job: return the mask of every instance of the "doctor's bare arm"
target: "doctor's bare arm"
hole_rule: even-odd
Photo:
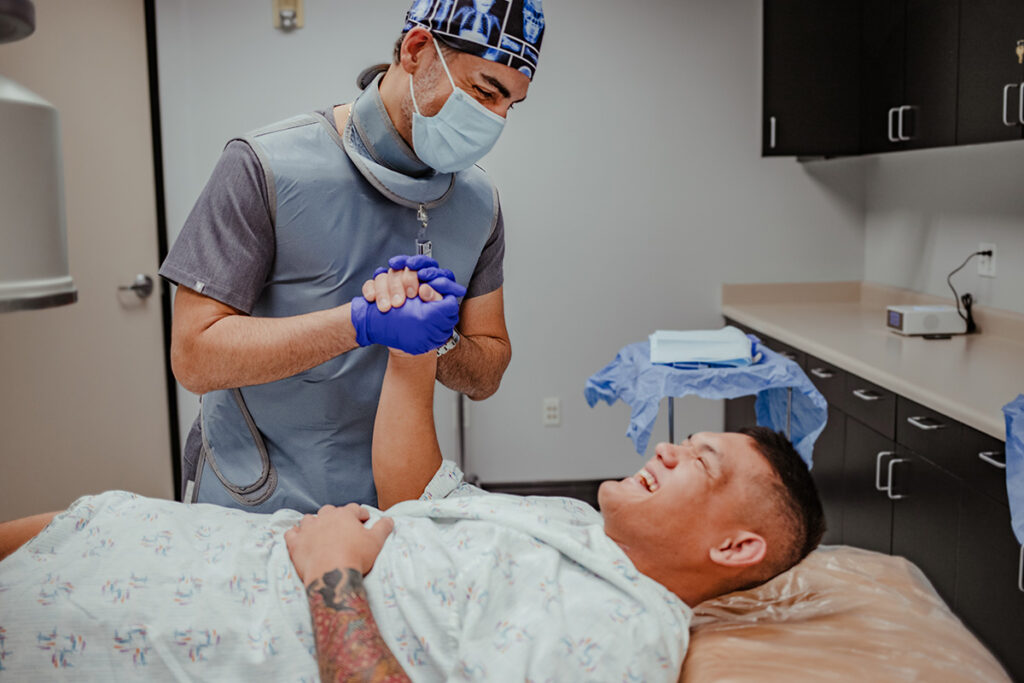
[[[171,359],[175,377],[189,391],[200,394],[215,390],[266,383],[292,376],[357,347],[356,333],[351,321],[350,305],[285,318],[263,318],[249,316],[228,305],[179,285],[175,298],[172,331]]]
[[[442,458],[435,430],[433,410],[433,395],[438,359],[434,350],[418,356],[410,356],[399,351],[390,350],[374,426],[372,445],[372,467],[379,508],[384,510],[401,501],[419,498],[441,464]]]
[[[59,512],[50,512],[0,523],[0,561],[10,555],[23,545],[41,532]]]
[[[503,287],[492,292],[464,300],[461,306],[458,328],[461,339],[454,348],[439,359],[436,376],[441,383],[451,389],[465,394],[474,400],[484,400],[496,392],[511,358],[511,347],[504,316]]]

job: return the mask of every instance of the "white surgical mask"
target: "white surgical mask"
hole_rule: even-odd
[[[490,151],[497,141],[504,127],[506,119],[489,110],[474,99],[466,92],[456,86],[436,40],[434,44],[453,89],[452,93],[438,113],[430,117],[421,115],[415,99],[412,76],[410,76],[410,92],[415,110],[412,119],[413,148],[416,154],[422,161],[437,171],[445,173],[460,171],[472,166]]]

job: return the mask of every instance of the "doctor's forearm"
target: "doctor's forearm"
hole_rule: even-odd
[[[507,339],[480,335],[470,336],[464,334],[454,349],[438,359],[437,379],[448,388],[465,394],[473,400],[483,400],[494,394],[497,390],[511,357],[511,347]]]
[[[278,380],[305,371],[358,346],[350,317],[350,308],[348,304],[331,309],[285,318],[259,318],[239,314],[227,315],[207,323],[199,329],[172,335],[171,359],[176,379],[190,391],[200,394],[215,390],[260,384]]]

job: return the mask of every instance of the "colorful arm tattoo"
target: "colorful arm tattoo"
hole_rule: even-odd
[[[312,582],[307,589],[316,641],[321,680],[326,681],[365,681],[377,683],[408,683],[409,679],[382,638],[370,609],[360,572],[351,568],[343,571],[333,570]]]

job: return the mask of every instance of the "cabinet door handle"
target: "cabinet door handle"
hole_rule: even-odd
[[[1017,87],[1019,91],[1018,114],[1018,118],[1021,124],[1024,125],[1024,83]]]
[[[833,372],[825,368],[812,368],[810,371],[812,375],[822,379],[829,379],[834,377],[835,375]]]
[[[898,138],[894,134],[894,117],[897,111],[897,108],[890,108],[888,115],[888,138],[890,142],[899,142]],[[1005,101],[1005,90],[1004,92],[1004,103]],[[1005,121],[1005,114],[1004,116],[1004,123]],[[1005,111],[1005,105],[1004,107],[1004,113]]]
[[[888,492],[891,484],[891,471],[890,474],[890,481],[883,485],[881,482],[881,465],[883,457],[896,455],[895,453],[890,451],[882,451],[876,454],[876,471],[875,482],[876,490],[883,492]]]
[[[788,360],[795,361],[797,357],[796,354],[790,351],[779,351],[779,355]]]
[[[912,416],[907,418],[907,422],[919,429],[926,431],[932,431],[945,428],[947,425],[938,421],[926,422],[924,421],[931,419],[924,416]]]
[[[999,469],[1005,470],[1007,466],[1005,460],[1005,454],[1000,451],[987,451],[983,452],[979,452],[978,455],[979,459]],[[1003,456],[1003,460],[998,460],[998,456]]]
[[[893,474],[894,466],[899,463],[910,462],[906,459],[894,458],[888,462],[888,486],[886,491],[889,499],[894,500],[902,499],[908,497],[907,494],[893,494]]]
[[[1022,592],[1024,592],[1024,545],[1022,545],[1020,555],[1018,573],[1018,589]]]
[[[776,117],[772,116],[770,119],[770,141],[769,145],[770,149],[776,149]]]
[[[899,141],[908,141],[912,138],[909,136],[904,136],[903,127],[904,129],[904,112],[912,109],[909,105],[899,106],[898,111],[899,115],[898,120],[897,136]]]
[[[852,390],[852,394],[859,399],[863,401],[870,402],[879,400],[883,397],[876,392],[870,390],[860,389]]]
[[[1003,95],[1003,124],[1009,127],[1016,126],[1015,122],[1008,120],[1008,106],[1009,90],[1015,87],[1019,87],[1018,84],[1011,83],[1004,86]]]

